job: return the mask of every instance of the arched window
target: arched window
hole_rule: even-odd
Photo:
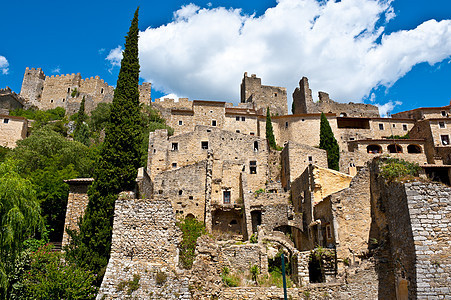
[[[418,145],[417,145],[412,144],[407,146],[408,153],[422,153],[421,147]]]
[[[343,113],[340,113],[340,117],[347,117],[347,114],[345,112],[341,112]]]
[[[402,153],[403,151],[402,147],[400,145],[396,144],[391,144],[387,146],[387,149],[389,153]]]
[[[368,145],[367,148],[367,153],[378,154],[382,153],[382,147],[379,145]]]

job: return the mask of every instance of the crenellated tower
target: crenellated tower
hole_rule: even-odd
[[[31,69],[27,67],[25,71],[20,94],[27,102],[28,106],[33,106],[40,107],[40,105],[43,89],[44,89],[45,75],[41,68],[31,68]]]

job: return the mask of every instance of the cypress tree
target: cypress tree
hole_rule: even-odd
[[[266,121],[266,138],[268,142],[270,147],[273,149],[277,149],[277,144],[276,146],[275,138],[273,133],[273,129],[271,119],[269,107],[267,108]]]
[[[329,123],[324,113],[321,113],[320,130],[320,143],[319,148],[327,151],[328,166],[330,169],[339,170],[339,147],[337,142],[335,138]]]
[[[74,135],[74,140],[78,141],[82,143],[87,146],[89,146],[89,131],[85,121],[87,117],[85,113],[85,97],[83,96],[77,115],[77,119],[75,124]]]
[[[137,173],[140,164],[141,154],[140,146],[142,137],[140,126],[139,95],[138,85],[139,81],[138,36],[138,8],[135,13],[126,39],[121,66],[115,91],[111,111],[110,118],[105,130],[105,140],[101,148],[94,175],[94,181],[88,192],[89,202],[84,216],[79,225],[80,232],[68,231],[72,237],[72,241],[67,250],[68,256],[83,267],[88,268],[98,274],[96,284],[100,285],[109,259],[115,201],[120,191],[134,190]]]

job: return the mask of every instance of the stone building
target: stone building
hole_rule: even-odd
[[[355,103],[339,103],[330,99],[328,94],[324,92],[318,92],[319,102],[313,102],[312,93],[311,89],[309,88],[308,79],[304,76],[299,83],[299,87],[297,87],[293,93],[293,114],[318,113],[322,112],[325,113],[333,113],[341,117],[379,117],[379,112],[377,107],[369,104]]]
[[[24,107],[24,99],[15,93],[11,91],[12,90],[8,87],[7,87],[3,89],[0,89],[0,114],[9,115],[9,111],[12,110],[19,109]]]
[[[58,75],[46,76],[41,68],[29,68],[27,67],[25,71],[20,94],[26,101],[28,107],[36,107],[43,110],[52,109],[58,107],[63,107],[69,115],[76,113],[83,98],[85,98],[85,106],[86,112],[92,111],[101,102],[107,103],[112,102],[114,91],[114,87],[109,85],[97,76],[84,79],[82,79],[80,73],[74,74]],[[144,83],[139,86],[140,98],[140,103],[146,104],[150,104],[151,100],[151,83]]]
[[[0,114],[0,146],[11,148],[15,148],[17,141],[21,140],[27,137],[28,129],[28,121],[26,118],[14,116]]]

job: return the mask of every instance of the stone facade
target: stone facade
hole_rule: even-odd
[[[135,199],[133,193],[121,193],[115,205],[115,214],[113,228],[111,252],[108,264],[97,299],[127,299],[131,296],[141,299],[190,299],[190,294],[188,286],[188,278],[177,275],[176,271],[178,263],[177,247],[181,237],[181,232],[175,225],[176,220],[172,208],[171,202],[164,198],[154,199]],[[134,276],[139,276],[139,288],[131,293],[125,289],[121,290],[120,285],[132,280]]]
[[[380,261],[378,270],[379,274],[383,274],[379,283],[379,290],[384,291],[385,299],[426,299],[445,299],[450,296],[451,276],[451,256],[449,255],[451,242],[450,226],[451,218],[450,204],[451,200],[451,189],[439,183],[417,182],[386,182],[378,173],[378,160],[372,164],[371,183],[371,197],[372,221],[370,237],[378,247],[377,257]]]
[[[52,109],[58,107],[63,107],[69,115],[76,113],[83,98],[85,98],[85,109],[88,113],[93,110],[98,104],[103,102],[108,103],[112,102],[114,91],[114,87],[109,85],[97,76],[84,79],[82,79],[80,73],[74,74],[45,76],[41,68],[31,68],[26,67],[20,95],[24,98],[27,103],[27,107],[33,106],[43,110]],[[140,103],[149,105],[151,101],[151,83],[144,83],[139,86],[140,98]]]
[[[69,244],[70,240],[69,236],[66,231],[66,229],[74,230],[78,230],[78,222],[83,216],[87,207],[89,200],[87,193],[89,186],[92,184],[93,180],[92,178],[79,178],[75,179],[67,180],[65,182],[69,184],[69,191],[68,202],[66,212],[64,230],[62,241],[62,248]]]
[[[392,115],[392,118],[405,118],[412,119],[416,121],[424,119],[439,118],[447,118],[450,116],[451,110],[451,105],[445,105],[447,106],[439,107],[434,107],[418,108],[411,110],[397,113]]]
[[[11,91],[12,90],[8,87],[7,87],[3,89],[0,89],[0,114],[8,115],[10,110],[12,110],[19,109],[24,107],[24,99],[15,93]]]
[[[16,146],[17,141],[21,140],[27,137],[28,129],[28,120],[22,117],[20,117],[5,115],[0,114],[0,146],[11,148],[17,147]]]
[[[252,74],[249,78],[246,71],[242,80],[241,87],[241,103],[254,103],[257,110],[263,110],[266,114],[266,109],[269,108],[272,115],[288,115],[287,102],[287,95],[286,88],[280,87],[270,86],[266,86],[261,84],[261,79]]]

